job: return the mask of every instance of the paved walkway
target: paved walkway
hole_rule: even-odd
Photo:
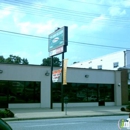
[[[20,109],[16,108],[14,109],[10,109],[13,113],[14,111],[15,117],[13,118],[5,118],[3,119],[7,121],[12,120],[20,120],[35,119],[39,119],[56,118],[61,118],[78,117],[82,117],[99,116],[104,116],[109,115],[107,116],[118,115],[128,115],[129,118],[129,112],[123,112],[119,109],[123,106],[98,106],[96,107],[81,107],[67,108],[67,113],[65,108],[64,111],[61,111],[61,108],[55,108],[51,109],[43,108],[26,108],[26,109],[24,108]]]

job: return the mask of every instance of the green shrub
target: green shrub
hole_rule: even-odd
[[[128,105],[127,104],[126,109],[130,110],[130,105]]]
[[[123,107],[119,110],[124,111],[125,111],[125,108]]]
[[[6,114],[5,111],[1,110],[0,111],[0,118],[6,118]]]
[[[5,110],[0,110],[0,118],[1,118],[14,117],[14,113],[12,112],[8,109],[3,109]]]

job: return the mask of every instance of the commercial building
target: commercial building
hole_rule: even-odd
[[[122,51],[121,51],[113,53],[106,55],[90,60],[84,61],[85,62],[80,62],[70,65],[70,67],[83,68],[95,69],[116,70],[121,67],[125,67],[129,68],[128,67],[130,68],[130,50],[124,50]]]
[[[123,95],[122,100],[127,100],[127,97],[130,102],[130,50],[123,50],[118,52],[117,52],[106,55],[90,60],[85,61],[83,62],[79,62],[72,65],[69,67],[83,68],[94,69],[105,70],[103,69],[108,70],[121,70],[122,72],[121,76],[122,84],[122,89],[126,88],[124,89],[127,91],[124,91],[122,90]],[[125,85],[124,83],[125,80]],[[127,81],[127,85],[126,83]],[[126,93],[126,97],[125,95]]]
[[[120,78],[122,74],[126,75],[125,70],[121,71],[116,70],[102,70],[94,69],[74,68],[68,67],[67,72],[67,85],[64,85],[64,96],[68,96],[69,100],[68,107],[85,106],[96,106],[101,105],[110,106],[126,104],[128,103],[128,95],[124,92],[128,91],[128,88],[123,86],[127,86],[127,82],[123,79]],[[13,108],[31,108],[35,107],[40,108],[50,108],[51,101],[51,97],[50,76],[50,67],[45,66],[29,65],[24,65],[4,64],[0,64],[0,108],[6,108],[4,107]],[[61,77],[60,77],[57,83],[53,83],[52,91],[53,107],[61,107]],[[60,69],[58,68],[53,68],[56,69]]]

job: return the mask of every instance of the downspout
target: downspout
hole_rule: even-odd
[[[124,67],[128,67],[126,65],[126,51],[124,51]]]

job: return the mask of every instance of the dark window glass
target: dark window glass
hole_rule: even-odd
[[[88,92],[87,90],[88,94],[88,95],[87,99],[88,97],[88,102],[97,102],[98,100],[98,90],[97,92],[98,88],[97,90],[97,84],[88,84]]]
[[[100,84],[99,87],[98,91],[99,89],[98,97],[99,95],[99,101],[102,100],[107,101],[105,102],[109,102],[114,101],[114,85],[108,84]]]
[[[128,99],[130,102],[130,85],[128,85]]]
[[[61,83],[53,83],[52,96],[53,103],[54,102],[61,102]]]
[[[64,96],[68,96],[69,100],[69,102],[82,102],[86,101],[87,91],[86,84],[74,83],[68,83],[68,84],[64,86],[64,95],[62,96],[66,97]],[[61,83],[54,83],[53,86],[53,96],[52,94],[53,98],[53,102],[61,102]]]
[[[115,68],[119,67],[119,63],[118,62],[114,62],[113,65],[114,69]]]
[[[71,91],[70,89],[69,94],[70,102],[82,102],[86,101],[87,93],[87,89],[86,84],[78,83],[73,83],[71,84],[70,82],[71,86]],[[69,91],[69,88],[68,89]]]
[[[0,102],[2,102],[2,100],[8,101],[6,102],[9,103],[40,103],[40,96],[41,98],[40,93],[41,93],[40,86],[40,82],[24,81],[0,81]],[[4,99],[2,99],[3,97]]]
[[[98,65],[97,67],[98,69],[102,69],[102,65]]]
[[[24,95],[23,93],[24,102],[35,103],[39,103],[40,101],[40,83],[38,82],[25,82],[24,85]]]
[[[63,97],[68,96],[69,100],[70,103],[77,102],[97,102],[101,100],[105,100],[106,102],[113,101],[114,101],[114,85],[108,84],[91,84],[75,83],[68,83],[68,84],[64,86],[64,93]],[[53,98],[53,102],[56,103],[57,101],[57,103],[61,102],[61,83],[54,83],[53,86],[53,92],[52,96]]]
[[[0,108],[7,108],[8,106],[8,100],[11,100],[11,96],[8,97],[8,82],[6,81],[0,81]]]

